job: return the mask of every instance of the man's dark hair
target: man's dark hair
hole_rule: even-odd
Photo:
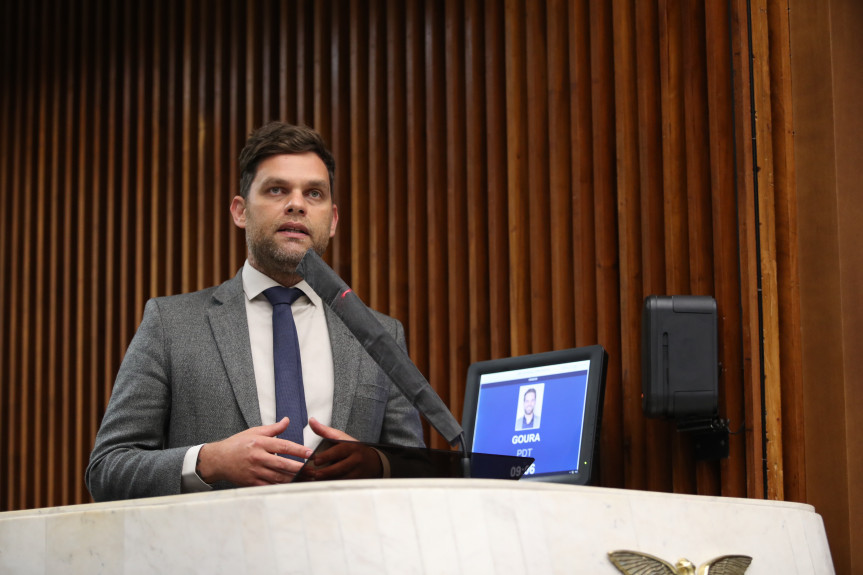
[[[259,164],[268,157],[283,154],[299,154],[307,152],[313,152],[321,158],[328,171],[331,195],[334,199],[335,160],[331,152],[327,149],[322,137],[314,130],[306,126],[299,126],[278,122],[270,122],[251,133],[239,157],[240,177],[240,197],[247,198]]]
[[[532,393],[533,393],[536,399],[537,393],[535,388],[530,388],[526,390],[523,396],[523,399],[526,398],[527,394]]]

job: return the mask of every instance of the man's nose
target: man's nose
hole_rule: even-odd
[[[285,203],[285,213],[305,213],[306,205],[305,198],[301,190],[294,190],[287,195]]]

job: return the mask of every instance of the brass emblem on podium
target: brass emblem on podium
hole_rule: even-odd
[[[608,552],[610,561],[625,575],[744,575],[753,558],[743,555],[728,555],[717,557],[704,563],[696,570],[696,566],[684,557],[680,559],[673,565],[657,557],[644,553],[626,550]]]

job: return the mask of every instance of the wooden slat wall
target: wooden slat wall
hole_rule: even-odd
[[[745,2],[548,0],[186,1],[33,0],[0,7],[0,312],[0,510],[88,502],[82,474],[119,363],[149,297],[195,290],[223,281],[236,272],[244,258],[243,236],[231,225],[227,208],[238,181],[236,158],[248,131],[270,119],[311,124],[321,131],[337,157],[336,195],[341,226],[327,258],[367,303],[404,321],[413,359],[459,418],[467,366],[473,361],[599,343],[611,354],[602,432],[600,485],[763,498],[760,304],[779,310],[775,275],[765,301],[758,301],[759,257],[773,257],[775,230],[754,231],[773,209],[767,196],[756,196],[751,138],[770,136],[751,122],[750,90],[756,89],[769,107],[769,70],[749,78],[749,17]],[[719,463],[694,463],[691,441],[666,422],[645,420],[641,413],[640,323],[643,298],[653,294],[713,294],[719,302],[722,408],[733,430],[730,458]],[[770,496],[782,497],[782,460],[801,455],[803,445],[783,443],[777,379],[766,380]],[[769,377],[778,376],[778,324],[769,315],[764,350]],[[432,433],[430,445],[443,448],[443,439]],[[768,35],[756,28],[754,47]],[[779,311],[793,310],[794,293]]]

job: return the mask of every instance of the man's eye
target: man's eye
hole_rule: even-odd
[[[283,193],[284,189],[280,187],[272,187],[274,188],[270,188],[270,193],[273,194],[279,194]]]
[[[314,198],[318,198],[322,197],[322,193],[318,190],[310,190],[309,193],[310,196]]]

